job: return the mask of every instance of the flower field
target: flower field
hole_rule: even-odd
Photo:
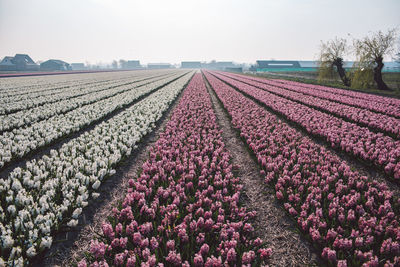
[[[51,246],[52,240],[51,233],[62,225],[73,226],[77,224],[77,218],[90,199],[95,199],[98,195],[96,191],[105,177],[114,173],[113,167],[126,156],[129,155],[141,138],[153,128],[155,123],[191,77],[191,73],[183,75],[182,77],[170,83],[141,101],[108,120],[101,123],[93,129],[66,143],[59,150],[51,150],[49,155],[45,155],[39,159],[34,159],[26,163],[26,168],[15,168],[7,177],[0,180],[1,208],[2,257],[9,261],[21,264],[26,258],[33,257],[42,250]],[[123,100],[133,101],[129,98],[120,98],[118,104]],[[129,94],[133,99],[137,94]]]
[[[149,159],[144,163],[142,174],[129,181],[130,187],[120,209],[115,208],[111,219],[103,224],[103,240],[92,240],[89,260],[93,265],[100,264],[136,266],[143,263],[147,266],[154,266],[158,261],[170,266],[209,266],[262,264],[269,256],[270,250],[262,248],[262,240],[252,237],[253,228],[248,221],[254,215],[239,207],[238,202],[241,188],[239,179],[232,174],[232,167],[229,161],[229,154],[225,149],[207,91],[201,74],[196,74],[186,89],[167,126],[150,153]],[[78,266],[86,266],[87,262],[84,258]]]
[[[140,80],[137,79],[122,83],[114,83],[112,84],[108,83],[100,85],[96,83],[96,90],[89,90],[85,93],[81,93],[73,95],[67,99],[63,99],[61,94],[52,95],[53,100],[50,100],[43,97],[41,101],[47,101],[39,104],[39,107],[29,108],[28,106],[33,97],[36,99],[32,94],[26,94],[24,100],[18,101],[18,103],[24,106],[24,109],[17,112],[0,116],[1,123],[0,128],[0,132],[11,130],[18,127],[29,125],[40,120],[46,119],[58,114],[62,114],[75,109],[98,101],[132,89],[132,83],[136,86],[141,86],[157,80],[157,76],[156,78],[151,78]]]
[[[0,160],[0,168],[7,162],[11,161],[18,157],[23,157],[24,155],[41,147],[52,143],[53,141],[71,133],[78,131],[83,127],[88,125],[103,118],[114,111],[130,104],[140,97],[179,77],[175,75],[170,77],[158,80],[152,83],[147,83],[137,86],[122,86],[123,90],[114,94],[114,89],[109,89],[114,95],[105,99],[99,98],[92,104],[85,105],[62,114],[54,114],[49,118],[25,127],[21,127],[12,131],[7,131],[2,134],[2,144],[0,148],[3,151]],[[64,105],[68,106],[68,102]]]
[[[301,230],[311,238],[312,242],[322,250],[321,256],[331,263],[340,266],[368,264],[366,266],[378,266],[380,262],[392,266],[400,264],[400,249],[399,202],[385,184],[370,180],[354,171],[344,162],[324,148],[305,137],[264,109],[257,106],[255,102],[247,98],[207,72],[206,77],[232,118],[232,124],[239,130],[241,135],[256,156],[264,174],[266,182],[275,188],[277,197],[282,203],[287,212],[296,220]]]
[[[249,164],[255,164],[260,188],[269,187],[269,197],[276,202],[282,215],[293,224],[291,235],[304,238],[303,244],[316,253],[317,259],[309,264],[332,266],[400,266],[400,100],[345,90],[282,80],[273,80],[219,71],[198,71],[172,69],[62,75],[0,79],[0,266],[48,266],[45,260],[56,254],[57,233],[78,230],[95,223],[85,219],[85,212],[92,207],[108,207],[102,196],[105,183],[122,175],[124,183],[117,199],[91,235],[73,237],[72,243],[87,242],[87,246],[69,247],[78,251],[66,261],[68,266],[276,266],[277,258],[288,256],[284,250],[276,250],[276,237],[262,235],[264,227],[274,227],[274,220],[257,220],[259,214],[249,208],[249,196],[237,171]],[[229,127],[237,132],[236,143],[245,148],[254,162],[243,162],[228,145],[222,127]],[[141,161],[136,162],[141,147],[148,149]],[[138,165],[138,172],[127,171],[123,166]],[[217,104],[227,116],[225,120],[216,112]],[[154,142],[147,137],[154,133]],[[293,266],[303,265],[298,260]],[[284,240],[290,245],[290,236]]]
[[[230,75],[229,77],[248,84],[265,90],[288,99],[292,100],[313,108],[335,115],[353,123],[357,123],[361,125],[394,137],[396,139],[400,139],[400,119],[383,114],[374,112],[367,109],[360,108],[343,104],[339,102],[335,102],[313,96],[303,92],[298,92],[286,89],[286,88],[279,87],[260,82],[242,78],[243,77]]]
[[[304,130],[313,135],[323,138],[331,146],[339,149],[384,170],[387,174],[396,180],[400,180],[400,141],[381,133],[376,133],[365,127],[344,120],[331,114],[320,111],[299,103],[258,88],[228,77],[215,74],[218,77],[227,82],[241,91],[266,105],[269,108],[285,117],[289,120],[301,126]]]
[[[350,105],[351,106],[360,107],[369,110],[384,114],[390,115],[395,117],[400,118],[400,102],[398,99],[394,99],[377,96],[368,95],[361,93],[354,93],[352,94],[348,91],[337,89],[333,90],[326,87],[313,85],[305,87],[304,86],[299,86],[294,82],[284,81],[286,82],[281,83],[273,81],[264,81],[263,82],[271,85],[283,87],[289,90],[302,93],[308,95],[315,96],[323,99],[327,99],[336,102]]]

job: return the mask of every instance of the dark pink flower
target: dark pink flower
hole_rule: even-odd
[[[227,260],[229,263],[233,263],[236,262],[236,256],[237,256],[236,252],[234,248],[230,248],[227,253]]]

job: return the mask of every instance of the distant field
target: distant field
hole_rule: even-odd
[[[117,70],[80,70],[81,71],[57,71],[39,72],[41,71],[33,72],[11,71],[0,71],[0,78],[15,77],[34,76],[58,75],[65,74],[81,74],[88,73],[107,72],[113,72]],[[120,70],[118,70],[118,71],[122,71]]]
[[[278,78],[283,79],[315,84],[323,85],[333,87],[354,90],[343,85],[339,78],[330,81],[322,82],[318,82],[317,78],[319,74],[315,71],[309,71],[305,70],[297,71],[291,71],[287,69],[282,71],[274,72],[260,72],[255,75],[257,76],[264,77],[274,79]],[[384,92],[386,91],[381,91],[376,88],[366,89],[360,90],[360,91],[396,97],[400,98],[400,72],[383,72],[383,78],[387,85],[394,91]]]

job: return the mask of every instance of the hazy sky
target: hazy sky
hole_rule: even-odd
[[[139,59],[141,63],[160,62],[178,63],[183,60],[195,60],[208,61],[213,59],[252,63],[257,59],[286,59],[309,60],[315,59],[320,40],[327,40],[337,36],[346,37],[349,32],[355,37],[361,37],[371,32],[400,26],[400,0],[251,0],[245,1],[223,0],[37,0],[0,0],[0,58],[17,53],[28,53],[35,61],[53,58],[60,59],[70,62],[110,62],[114,59]]]

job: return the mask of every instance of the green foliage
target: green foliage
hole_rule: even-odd
[[[336,80],[337,74],[335,71],[334,67],[330,64],[321,64],[318,69],[318,80],[319,82]]]
[[[374,62],[370,61],[368,57],[364,57],[360,55],[359,54],[358,61],[354,63],[353,68],[351,72],[351,78],[352,82],[351,87],[354,89],[370,89],[375,88],[374,73]]]
[[[371,89],[375,87],[374,82],[374,78],[373,69],[371,68],[355,68],[351,74],[351,78],[352,82],[351,84],[351,88],[356,89]]]

